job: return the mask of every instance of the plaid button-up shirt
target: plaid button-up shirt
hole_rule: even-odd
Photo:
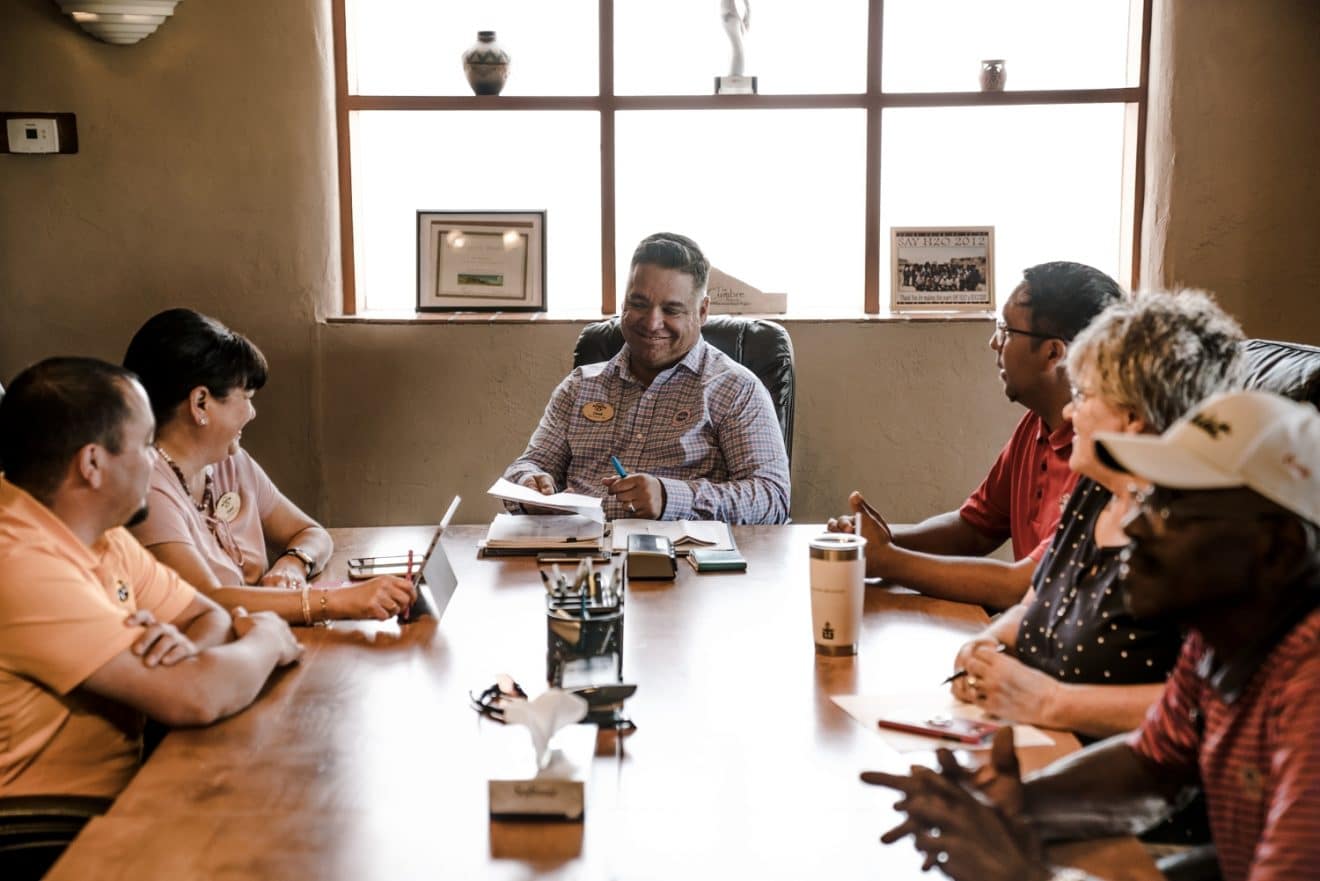
[[[615,454],[629,471],[649,474],[661,480],[667,497],[662,519],[712,519],[734,524],[787,523],[790,500],[789,468],[780,428],[768,392],[753,373],[701,339],[681,361],[659,374],[648,388],[631,373],[627,344],[611,361],[577,367],[556,389],[525,452],[503,474],[516,484],[539,472],[551,476],[557,489],[604,498],[604,512],[609,519],[629,517],[628,511],[606,492],[601,479],[614,474],[609,457]]]

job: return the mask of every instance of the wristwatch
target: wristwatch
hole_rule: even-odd
[[[306,566],[306,577],[311,577],[316,568],[316,561],[310,554],[298,547],[290,547],[283,551],[280,556],[292,556],[296,558]]]

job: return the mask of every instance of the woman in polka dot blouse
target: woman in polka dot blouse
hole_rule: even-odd
[[[1098,460],[1092,438],[1097,431],[1160,433],[1206,396],[1241,384],[1240,327],[1203,292],[1185,291],[1176,294],[1144,293],[1109,308],[1075,338],[1067,357],[1073,397],[1063,414],[1073,422],[1075,437],[1069,465],[1082,476],[1067,503],[1051,546],[1037,569],[1028,595],[960,649],[954,667],[969,674],[954,681],[953,692],[960,700],[977,703],[1001,718],[1075,732],[1085,739],[1102,737],[1136,728],[1159,695],[1182,642],[1174,625],[1134,619],[1125,609],[1116,583],[1121,576],[1123,547],[1128,543],[1121,525],[1135,505],[1133,479]]]

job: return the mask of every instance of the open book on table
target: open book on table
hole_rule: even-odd
[[[601,547],[604,531],[603,524],[585,516],[572,514],[556,515],[520,515],[501,513],[496,515],[489,528],[484,546],[485,554],[535,553],[539,551],[598,551]]]
[[[620,519],[612,522],[612,548],[617,551],[626,550],[629,535],[634,534],[660,535],[669,538],[677,554],[684,555],[694,548],[731,550],[735,547],[729,527],[722,521],[661,521],[638,519]]]

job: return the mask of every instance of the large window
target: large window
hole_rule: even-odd
[[[614,312],[633,245],[646,234],[663,228],[692,235],[717,267],[764,290],[788,292],[790,316],[847,316],[881,312],[889,297],[889,226],[994,225],[996,232],[996,286],[1001,303],[1025,266],[1053,258],[1086,261],[1122,279],[1131,279],[1140,203],[1150,0],[1000,0],[753,0],[745,71],[758,77],[759,95],[713,95],[714,76],[729,72],[730,49],[717,0],[481,0],[334,0],[346,315],[410,315],[416,298],[416,211],[547,211],[547,300],[552,315],[583,316]],[[508,83],[500,97],[473,97],[459,59],[481,30],[493,30],[513,58]],[[1005,58],[1008,82],[1001,92],[979,91],[980,61]]]

